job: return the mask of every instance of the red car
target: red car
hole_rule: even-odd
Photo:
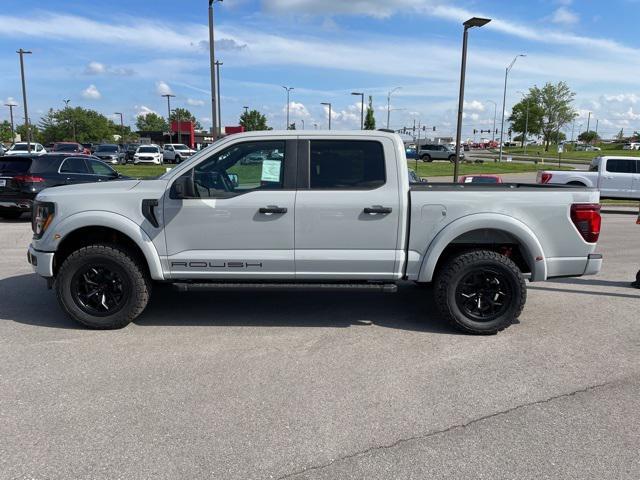
[[[56,142],[53,146],[52,152],[76,153],[81,154],[91,154],[90,150],[84,147],[80,144],[75,142]]]
[[[499,184],[503,183],[502,177],[495,175],[466,175],[459,178],[459,183],[467,184],[471,183],[476,184]]]

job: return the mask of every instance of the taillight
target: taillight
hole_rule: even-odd
[[[551,180],[552,176],[552,174],[551,173],[543,172],[541,175],[541,182],[542,184],[546,184]]]
[[[42,177],[30,175],[19,175],[14,177],[13,176],[14,180],[27,183],[40,183],[45,181],[46,180]]]
[[[573,204],[571,207],[571,217],[572,221],[585,241],[589,243],[597,243],[601,229],[601,217],[600,212],[601,206],[598,204]]]

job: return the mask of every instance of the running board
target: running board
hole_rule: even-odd
[[[357,291],[374,291],[386,293],[395,293],[398,289],[397,285],[393,283],[267,283],[269,282],[262,283],[258,282],[254,283],[232,283],[228,282],[210,283],[209,282],[203,283],[178,282],[171,284],[180,291],[202,291],[225,290],[280,290],[284,289],[314,291],[338,291],[342,290]]]

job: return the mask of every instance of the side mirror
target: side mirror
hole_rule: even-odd
[[[195,188],[195,184],[192,177],[190,171],[190,174],[179,177],[173,184],[172,188],[175,198],[182,199],[195,198],[197,197]]]
[[[233,173],[229,173],[228,176],[234,188],[238,187],[239,185],[239,180],[238,175]]]

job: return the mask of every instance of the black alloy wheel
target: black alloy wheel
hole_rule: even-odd
[[[100,317],[113,315],[122,309],[128,299],[130,288],[127,276],[118,265],[105,263],[88,264],[76,272],[71,281],[71,292],[73,300],[81,310],[91,315]]]
[[[456,301],[460,310],[468,317],[479,322],[489,322],[501,316],[508,308],[512,299],[512,289],[506,277],[495,269],[473,270],[462,278],[456,290]]]

